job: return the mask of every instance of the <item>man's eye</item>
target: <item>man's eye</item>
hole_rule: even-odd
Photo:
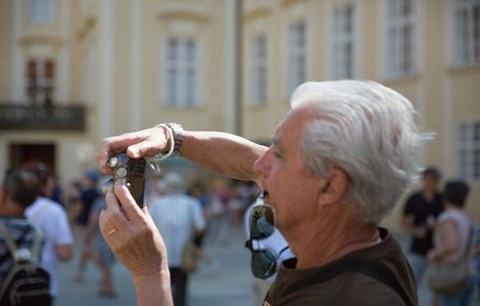
[[[281,154],[279,152],[275,151],[273,151],[274,156],[277,158],[282,158]]]

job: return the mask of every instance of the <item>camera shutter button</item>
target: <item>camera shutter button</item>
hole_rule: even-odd
[[[111,168],[113,168],[117,166],[119,162],[119,159],[117,157],[114,157],[110,158],[108,162],[108,166]]]

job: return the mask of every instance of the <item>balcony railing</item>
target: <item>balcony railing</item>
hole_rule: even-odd
[[[84,131],[86,125],[85,106],[81,105],[54,105],[50,106],[40,105],[28,105],[16,104],[5,102],[0,102],[0,130],[59,130]]]

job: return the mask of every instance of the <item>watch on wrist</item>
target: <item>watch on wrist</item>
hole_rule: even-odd
[[[184,131],[181,125],[177,123],[166,123],[166,126],[170,128],[172,132],[174,144],[174,148],[172,154],[175,155],[179,155],[181,147],[183,143],[183,137],[184,139],[183,133]]]

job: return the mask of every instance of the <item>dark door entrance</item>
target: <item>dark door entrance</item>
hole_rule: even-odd
[[[56,169],[55,160],[55,144],[32,144],[16,143],[14,144],[10,144],[9,149],[9,167],[17,167],[27,162],[36,161],[42,162],[49,166],[53,170],[54,174]]]

